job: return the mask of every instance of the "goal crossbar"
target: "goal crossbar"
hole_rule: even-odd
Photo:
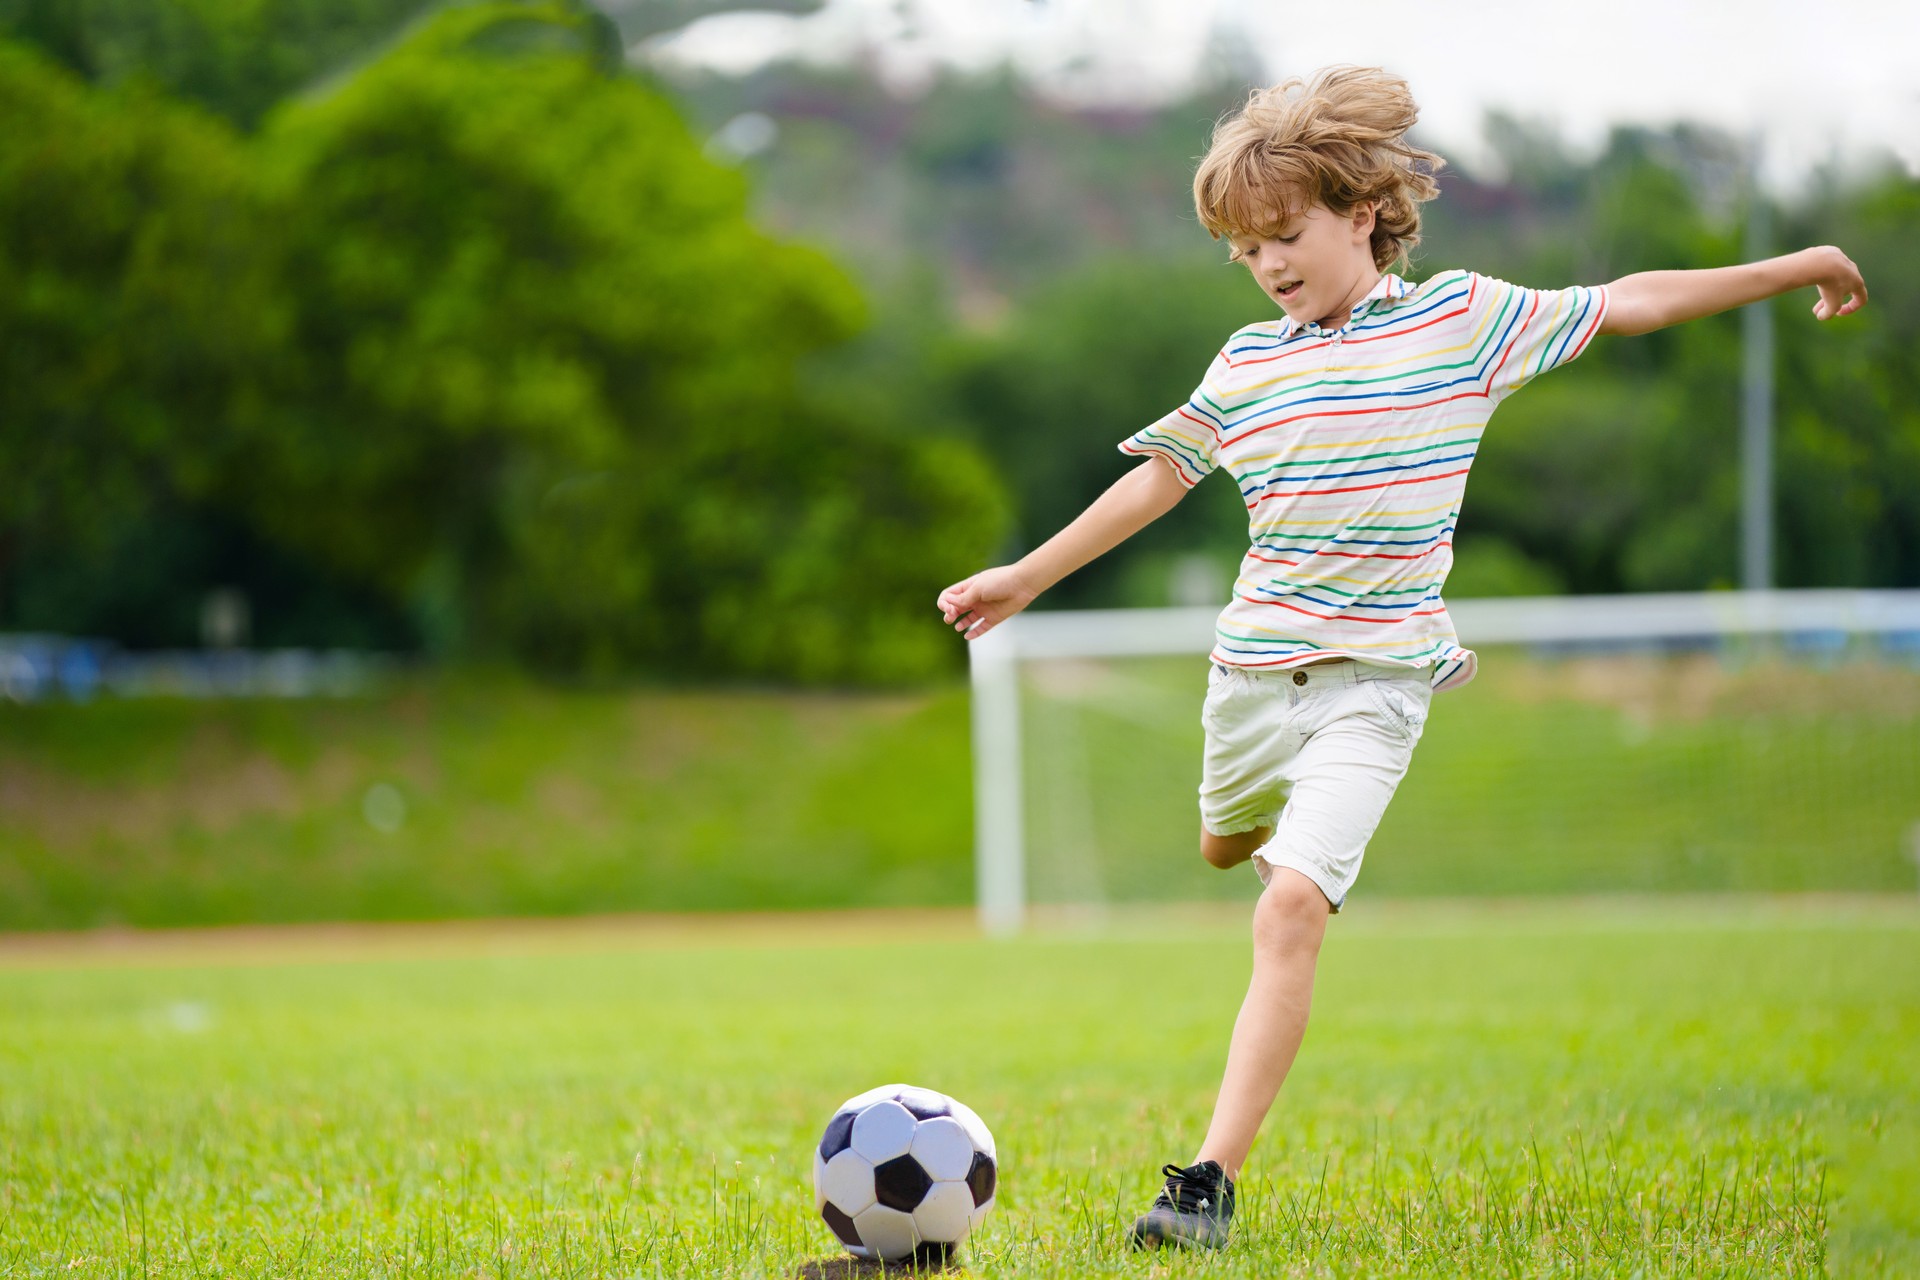
[[[1203,607],[1025,613],[1008,620],[970,646],[975,814],[976,901],[981,925],[986,932],[1002,936],[1020,930],[1026,914],[1026,868],[1021,747],[1020,665],[1027,660],[1198,655],[1211,651],[1218,609]],[[1920,590],[1821,589],[1453,600],[1447,607],[1463,644],[1472,647],[1501,644],[1673,643],[1743,636],[1900,635],[1920,639]]]

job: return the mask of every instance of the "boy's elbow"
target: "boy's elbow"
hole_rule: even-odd
[[[1658,315],[1652,305],[1642,299],[1612,297],[1597,332],[1602,335],[1631,336],[1649,333],[1665,326],[1669,321]]]

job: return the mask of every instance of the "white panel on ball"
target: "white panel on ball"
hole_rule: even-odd
[[[978,1148],[997,1160],[997,1152],[993,1136],[979,1116],[970,1108],[956,1100],[952,1100],[951,1114],[967,1131]]]
[[[912,1218],[909,1214],[876,1203],[853,1217],[855,1227],[865,1246],[881,1259],[896,1260],[910,1256],[919,1242]]]
[[[816,1146],[813,1157],[813,1182],[815,1191],[816,1213],[823,1210],[828,1199],[825,1183],[827,1164]]]
[[[957,1245],[966,1238],[972,1228],[974,1207],[970,1190],[964,1182],[936,1182],[911,1216],[922,1238]]]
[[[965,1178],[970,1168],[974,1150],[974,1141],[959,1121],[949,1116],[920,1122],[913,1135],[910,1153],[933,1179],[941,1181],[958,1181]]]
[[[911,1143],[917,1122],[910,1112],[897,1102],[885,1101],[868,1106],[854,1121],[851,1137],[853,1149],[876,1165],[906,1153]]]
[[[911,1087],[900,1084],[888,1084],[871,1089],[850,1099],[841,1106],[840,1111],[858,1111],[878,1101],[893,1098],[900,1090]]]
[[[826,1197],[850,1217],[856,1217],[859,1212],[875,1203],[874,1166],[857,1152],[850,1149],[839,1153],[827,1163],[821,1179],[821,1187]]]

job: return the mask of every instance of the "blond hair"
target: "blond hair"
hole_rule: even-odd
[[[1419,116],[1406,81],[1377,68],[1339,66],[1323,69],[1308,80],[1295,78],[1252,94],[1243,109],[1220,119],[1193,181],[1198,218],[1215,239],[1269,235],[1294,214],[1319,203],[1342,215],[1370,202],[1376,211],[1371,246],[1374,263],[1383,271],[1403,261],[1420,239],[1420,203],[1439,194],[1434,177],[1445,161],[1407,142],[1406,135]]]

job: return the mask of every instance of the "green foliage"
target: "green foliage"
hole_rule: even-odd
[[[1561,594],[1565,585],[1550,567],[1540,561],[1530,558],[1507,541],[1493,537],[1464,538],[1455,543],[1453,561],[1448,577],[1448,590],[1454,596],[1465,599]]]
[[[1782,501],[1778,539],[1781,577],[1784,582],[1864,586],[1920,583],[1920,420],[1920,306],[1905,282],[1914,275],[1914,228],[1920,216],[1920,180],[1889,169],[1854,194],[1836,185],[1821,202],[1786,223],[1784,234],[1792,239],[1840,244],[1860,265],[1872,297],[1865,310],[1839,324],[1816,322],[1810,314],[1811,299],[1783,299],[1776,305],[1781,449],[1776,463]]]
[[[82,553],[108,547],[176,487],[191,489],[206,479],[195,438],[224,411],[224,388],[253,344],[242,317],[262,297],[247,254],[254,208],[241,145],[222,125],[139,86],[105,95],[25,49],[0,43],[0,113],[9,123],[0,147],[0,423],[0,472],[0,576],[24,559],[66,548]]]
[[[1019,508],[1018,536],[1026,546],[1036,545],[1069,521],[1136,461],[1118,452],[1117,445],[1142,425],[1184,404],[1228,334],[1262,315],[1260,297],[1240,269],[1225,265],[1223,253],[1211,268],[1106,259],[1038,289],[1000,329],[953,341],[937,367],[935,395],[999,462]],[[1233,558],[1246,546],[1246,511],[1229,482],[1213,482],[1127,545],[1130,558],[1199,546]],[[1050,598],[1050,602],[1096,599],[1124,574],[1126,559],[1099,562]]]
[[[1007,75],[942,80],[905,102],[861,76],[789,69],[681,88],[714,124],[750,108],[776,117],[779,141],[740,170],[715,163],[660,91],[624,73],[607,20],[571,0],[463,5],[423,18],[407,0],[87,3],[0,0],[0,26],[48,55],[5,47],[0,79],[11,130],[0,141],[0,411],[0,463],[22,480],[0,498],[0,625],[94,630],[152,643],[188,641],[198,592],[233,583],[274,606],[260,634],[417,641],[435,655],[502,656],[572,673],[643,670],[831,682],[912,679],[951,663],[955,649],[918,629],[937,586],[1053,533],[1128,465],[1112,445],[1185,398],[1228,332],[1273,313],[1192,222],[1185,181],[1211,121],[1238,93],[1216,85],[1160,110],[1076,112],[1038,100]],[[1463,519],[1460,593],[1551,585],[1582,592],[1729,585],[1737,572],[1739,321],[1725,317],[1638,339],[1605,340],[1501,409],[1488,435]],[[1781,247],[1831,240],[1860,260],[1876,298],[1858,318],[1816,327],[1798,298],[1779,302],[1779,579],[1783,585],[1920,583],[1919,313],[1884,283],[1909,276],[1918,182],[1892,171],[1833,182],[1778,222]],[[1460,264],[1539,287],[1739,258],[1738,149],[1700,129],[1620,129],[1590,158],[1526,121],[1493,120],[1499,180],[1448,170],[1415,275]],[[1228,566],[1244,546],[1244,512],[1217,480],[1143,535],[1048,596],[1049,605],[1153,599],[1170,565],[1197,551]],[[877,325],[833,263],[755,226],[750,198],[770,222],[829,243],[875,284]],[[1002,545],[1004,488],[1012,491],[1013,546]]]
[[[191,525],[209,508],[305,563],[314,585],[334,580],[411,610],[432,653],[501,655],[567,671],[657,670],[838,682],[911,680],[951,666],[955,651],[918,620],[933,592],[984,557],[1002,521],[997,483],[965,448],[908,438],[808,396],[793,374],[800,357],[846,339],[863,321],[858,291],[822,254],[777,242],[749,222],[742,176],[709,160],[661,94],[607,67],[601,19],[564,4],[495,3],[449,9],[328,90],[280,105],[248,140],[145,89],[102,94],[16,51],[0,76],[42,136],[82,142],[0,146],[13,204],[0,270],[33,274],[0,305],[17,367],[9,419],[45,427],[0,441],[19,473],[45,480],[0,509],[0,534],[44,569],[79,535],[100,543],[100,571],[123,599],[140,588],[110,571],[114,550],[159,517]],[[33,616],[32,576],[0,615]],[[58,226],[57,201],[89,209]]]
[[[409,22],[445,4],[443,0],[0,0],[0,35],[37,44],[88,80],[108,85],[141,79],[162,86],[169,94],[192,100],[244,127],[250,127],[279,100],[331,77],[345,76]],[[621,51],[612,23],[580,3],[570,8],[592,21],[592,40],[605,66],[617,65]],[[532,31],[551,37],[557,28],[535,20]]]

